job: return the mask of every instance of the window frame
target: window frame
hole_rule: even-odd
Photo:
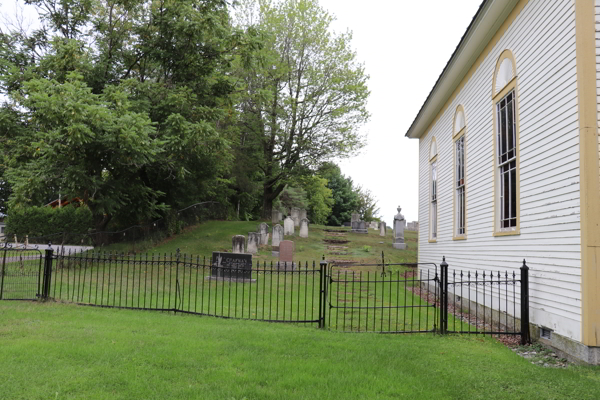
[[[465,111],[463,106],[459,105],[456,110],[453,122],[453,179],[452,183],[453,203],[453,240],[467,240],[467,235],[467,167],[466,161],[467,159],[466,134],[467,128]],[[457,178],[457,142],[462,139],[463,144],[463,182],[462,187],[464,192],[463,197],[464,206],[463,210],[464,228],[464,233],[459,233],[459,222],[458,211],[459,213]],[[460,130],[456,131],[456,117],[459,112],[462,113],[464,120],[464,125]]]
[[[439,168],[437,147],[437,143],[434,136],[430,144],[429,153],[429,161],[428,198],[429,221],[428,234],[428,243],[436,243],[439,236]],[[436,180],[435,178],[436,186],[435,211],[433,213],[434,203],[432,200],[433,195],[432,191],[433,185],[433,168],[434,164],[436,168]],[[435,237],[433,234],[432,226],[435,221]],[[435,146],[435,154],[432,154],[432,146]]]
[[[493,163],[494,189],[493,236],[501,236],[520,235],[520,148],[519,99],[516,64],[513,54],[510,50],[504,50],[497,61],[494,75],[492,91],[493,123]],[[513,100],[514,133],[515,141],[514,146],[515,154],[514,158],[515,166],[515,211],[516,223],[514,227],[502,228],[501,225],[501,176],[498,149],[498,104],[507,97],[512,92],[513,94]],[[496,92],[496,77],[501,64],[506,58],[510,59],[513,69],[513,78],[507,82],[505,86]]]

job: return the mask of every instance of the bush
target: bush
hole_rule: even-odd
[[[19,237],[27,236],[34,237],[46,236],[62,232],[66,232],[76,234],[87,233],[93,223],[92,214],[88,207],[84,206],[76,207],[69,206],[65,207],[52,209],[51,207],[29,207],[9,211],[6,221],[6,232],[11,236],[15,234]]]

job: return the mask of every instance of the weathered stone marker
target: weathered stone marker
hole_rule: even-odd
[[[294,241],[284,240],[280,242],[279,250],[280,248],[279,255],[279,260],[278,269],[294,269],[293,256],[294,258]]]
[[[299,236],[302,238],[308,238],[308,226],[309,222],[308,219],[304,218],[300,220],[300,225]]]
[[[288,236],[289,235],[294,235],[294,223],[293,219],[289,216],[284,220],[284,235]]]
[[[294,223],[294,227],[298,227],[299,226],[300,218],[300,210],[297,208],[296,207],[292,207],[291,210],[291,217]]]
[[[272,256],[277,257],[279,256],[279,247],[280,243],[283,239],[284,235],[283,227],[281,225],[277,224],[273,226],[272,235]]]
[[[258,231],[260,235],[260,244],[262,245],[266,245],[268,244],[269,234],[269,227],[267,223],[261,223],[258,228]]]
[[[232,253],[238,253],[236,254],[245,253],[245,240],[246,240],[245,236],[241,235],[236,235],[232,237]]]
[[[393,248],[402,250],[406,249],[406,244],[404,240],[404,231],[406,222],[403,215],[401,213],[401,208],[399,205],[397,209],[399,213],[394,217],[393,242]]]
[[[301,209],[299,213],[299,216],[300,220],[305,219],[307,219],[307,211],[305,209]]]
[[[252,254],[236,254],[221,252],[213,252],[212,258],[211,275],[212,278],[225,279],[232,279],[251,280],[252,276]]]
[[[280,212],[276,210],[272,210],[272,223],[275,224],[279,222],[280,220]]]
[[[356,222],[360,221],[360,214],[356,213],[352,213],[351,216],[351,222]]]
[[[382,222],[379,223],[379,235],[382,236],[386,236],[386,223],[382,221]]]
[[[358,228],[356,230],[357,233],[368,233],[367,227],[365,221],[358,221],[357,226],[358,224]]]
[[[277,224],[273,226],[272,233],[272,247],[278,249],[280,243],[283,239],[284,233],[283,227],[279,224]]]
[[[254,254],[258,253],[258,248],[260,244],[260,234],[256,232],[251,232],[248,234],[247,253]]]

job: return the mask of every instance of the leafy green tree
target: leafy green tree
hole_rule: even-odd
[[[320,169],[320,173],[327,181],[327,187],[331,190],[333,198],[333,204],[331,213],[327,219],[327,225],[338,226],[351,220],[351,214],[359,209],[360,201],[358,193],[354,191],[352,179],[341,174],[340,168],[336,165],[331,163],[327,163]]]
[[[365,107],[369,93],[366,83],[368,78],[351,47],[351,33],[333,34],[330,25],[334,18],[314,0],[250,1],[243,1],[236,18],[237,24],[247,31],[257,31],[263,38],[263,46],[255,52],[253,64],[236,66],[236,74],[242,83],[242,94],[239,102],[241,128],[260,149],[261,155],[255,159],[263,175],[262,216],[270,217],[273,202],[293,179],[315,170],[322,163],[331,159],[348,157],[365,144],[359,128],[370,117]]]
[[[27,0],[36,6],[42,19],[42,28],[34,32],[14,31],[0,34],[0,86],[9,99],[1,115],[14,120],[10,145],[0,144],[6,167],[1,179],[11,186],[10,207],[41,205],[49,195],[56,197],[59,193],[82,198],[92,211],[97,229],[104,229],[109,222],[124,224],[136,223],[167,210],[201,200],[217,199],[223,201],[232,195],[236,177],[230,175],[233,162],[231,147],[237,137],[237,116],[232,95],[234,88],[231,65],[234,59],[246,59],[245,51],[257,43],[231,28],[227,1],[218,0]]]
[[[357,212],[361,215],[361,219],[368,222],[379,220],[378,214],[380,209],[377,206],[377,201],[371,191],[360,186],[358,186],[354,189],[358,196],[359,204],[357,210]]]
[[[308,204],[307,216],[311,223],[320,224],[326,224],[327,220],[331,213],[334,202],[332,191],[327,185],[328,183],[327,179],[323,178],[318,175],[314,175],[303,177],[299,180],[303,189],[305,190]]]

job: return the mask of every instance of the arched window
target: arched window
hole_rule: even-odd
[[[466,121],[464,107],[460,104],[455,111],[453,127],[454,159],[453,177],[454,185],[454,196],[453,200],[454,216],[453,218],[454,222],[453,240],[459,240],[466,239],[466,153]]]
[[[492,89],[494,124],[494,235],[499,236],[504,235],[519,234],[519,228],[520,220],[519,215],[520,207],[519,196],[519,130],[517,72],[515,58],[510,50],[504,50],[498,58],[494,73]]]
[[[437,143],[435,138],[432,138],[430,145],[430,156],[429,154],[430,162],[430,192],[429,201],[430,205],[429,210],[429,242],[436,242],[438,229],[437,222],[437,209],[438,211],[437,202],[438,189],[437,180],[438,176],[437,161]]]

